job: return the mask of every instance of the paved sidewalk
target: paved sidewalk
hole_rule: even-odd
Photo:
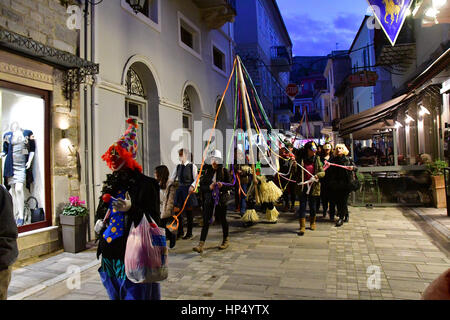
[[[330,222],[319,218],[317,231],[307,230],[304,237],[297,236],[298,223],[291,213],[281,213],[279,223],[274,225],[261,223],[249,228],[243,228],[236,214],[229,213],[231,246],[223,252],[217,249],[221,239],[221,226],[213,225],[206,243],[206,250],[201,256],[191,250],[198,242],[200,228],[194,228],[196,237],[193,241],[179,240],[175,249],[169,252],[169,278],[161,283],[163,299],[229,299],[233,300],[252,299],[298,300],[303,299],[420,299],[421,294],[428,284],[450,267],[449,252],[441,251],[431,238],[421,230],[416,220],[420,220],[410,209],[392,208],[377,208],[368,210],[364,208],[350,208],[350,222],[339,229]],[[87,299],[92,300],[108,299],[97,272],[98,264],[87,267],[81,276],[81,288],[70,290],[66,281],[51,284],[39,291],[22,298],[26,299],[41,300]],[[39,270],[47,275],[53,271],[63,273],[71,263],[77,264],[83,260],[87,266],[95,259],[95,251],[72,255],[65,253],[48,262],[41,263],[40,267],[29,265],[27,279],[23,279],[24,270],[14,270],[11,290],[17,294],[20,288],[29,288],[27,280],[32,281],[34,272]],[[380,267],[380,289],[369,289],[367,268],[371,266]]]
[[[440,234],[450,243],[450,216],[447,215],[447,208],[440,209],[434,208],[421,208],[410,208],[423,219],[435,230]]]

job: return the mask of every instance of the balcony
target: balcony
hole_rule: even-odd
[[[291,71],[292,63],[292,54],[291,54],[286,46],[275,46],[271,48],[271,61],[272,67],[278,71],[279,72],[289,72]]]
[[[235,0],[193,0],[194,3],[201,11],[203,21],[207,24],[208,28],[213,29],[218,29],[228,22],[233,23],[236,15],[236,9]]]

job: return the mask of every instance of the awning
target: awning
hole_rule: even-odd
[[[397,108],[406,103],[412,98],[412,94],[405,94],[398,97],[383,103],[373,108],[367,110],[358,114],[353,115],[341,120],[340,124],[340,128],[339,132],[341,136],[344,136],[366,128],[372,128],[380,126],[385,128],[387,125],[385,121],[389,119],[397,109]]]
[[[73,93],[79,90],[79,84],[88,82],[88,78],[93,76],[99,73],[99,64],[88,61],[68,52],[57,49],[16,33],[0,27],[0,47],[8,50],[20,53],[25,56],[35,59],[60,68],[66,70],[66,74],[64,78],[65,85],[64,88],[66,98],[72,102]]]

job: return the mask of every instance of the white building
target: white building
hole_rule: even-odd
[[[91,187],[90,203],[96,205],[105,175],[109,170],[101,159],[101,155],[123,134],[126,127],[126,120],[129,116],[138,118],[141,126],[138,138],[139,148],[138,160],[143,166],[145,174],[152,176],[155,166],[165,163],[172,173],[176,165],[171,159],[178,159],[177,151],[183,144],[192,150],[194,134],[190,140],[177,134],[181,127],[193,133],[195,122],[200,121],[203,132],[212,128],[217,105],[225,89],[234,58],[233,45],[233,24],[235,13],[233,2],[228,0],[148,0],[137,14],[126,0],[109,0],[91,8],[91,59],[102,65],[93,90],[93,107],[88,103],[86,107],[87,143],[91,158],[89,183]],[[232,93],[232,84],[225,99],[225,107],[219,117],[219,128],[231,127]],[[195,164],[201,162],[201,149],[195,151],[200,157],[194,159]],[[202,134],[194,136],[201,145]]]

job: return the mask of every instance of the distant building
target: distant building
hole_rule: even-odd
[[[326,101],[326,107],[324,121],[324,129],[323,133],[327,135],[336,143],[337,141],[337,134],[338,128],[337,124],[340,118],[342,118],[349,114],[353,114],[353,109],[352,107],[353,103],[352,96],[353,90],[348,90],[347,94],[351,94],[348,100],[340,100],[339,94],[342,87],[347,88],[347,85],[345,79],[351,74],[351,63],[348,51],[333,51],[328,57],[327,65],[324,71],[324,76],[326,79],[327,87],[327,91],[322,94],[324,101]],[[342,106],[347,102],[347,108]]]
[[[240,56],[254,83],[270,121],[275,128],[290,129],[289,118],[292,114],[292,103],[285,91],[289,81],[289,75],[292,63],[292,43],[277,4],[275,0],[248,0],[246,1],[236,1],[236,10],[237,14],[234,26],[234,36],[236,44],[236,53]]]
[[[382,67],[376,66],[375,44],[375,34],[377,29],[372,28],[368,28],[367,21],[370,17],[369,16],[365,16],[349,50],[353,74],[362,71],[374,71],[379,76],[375,86],[363,87],[355,87],[353,90],[353,112],[356,114],[374,107],[392,98],[392,84],[391,73]]]

